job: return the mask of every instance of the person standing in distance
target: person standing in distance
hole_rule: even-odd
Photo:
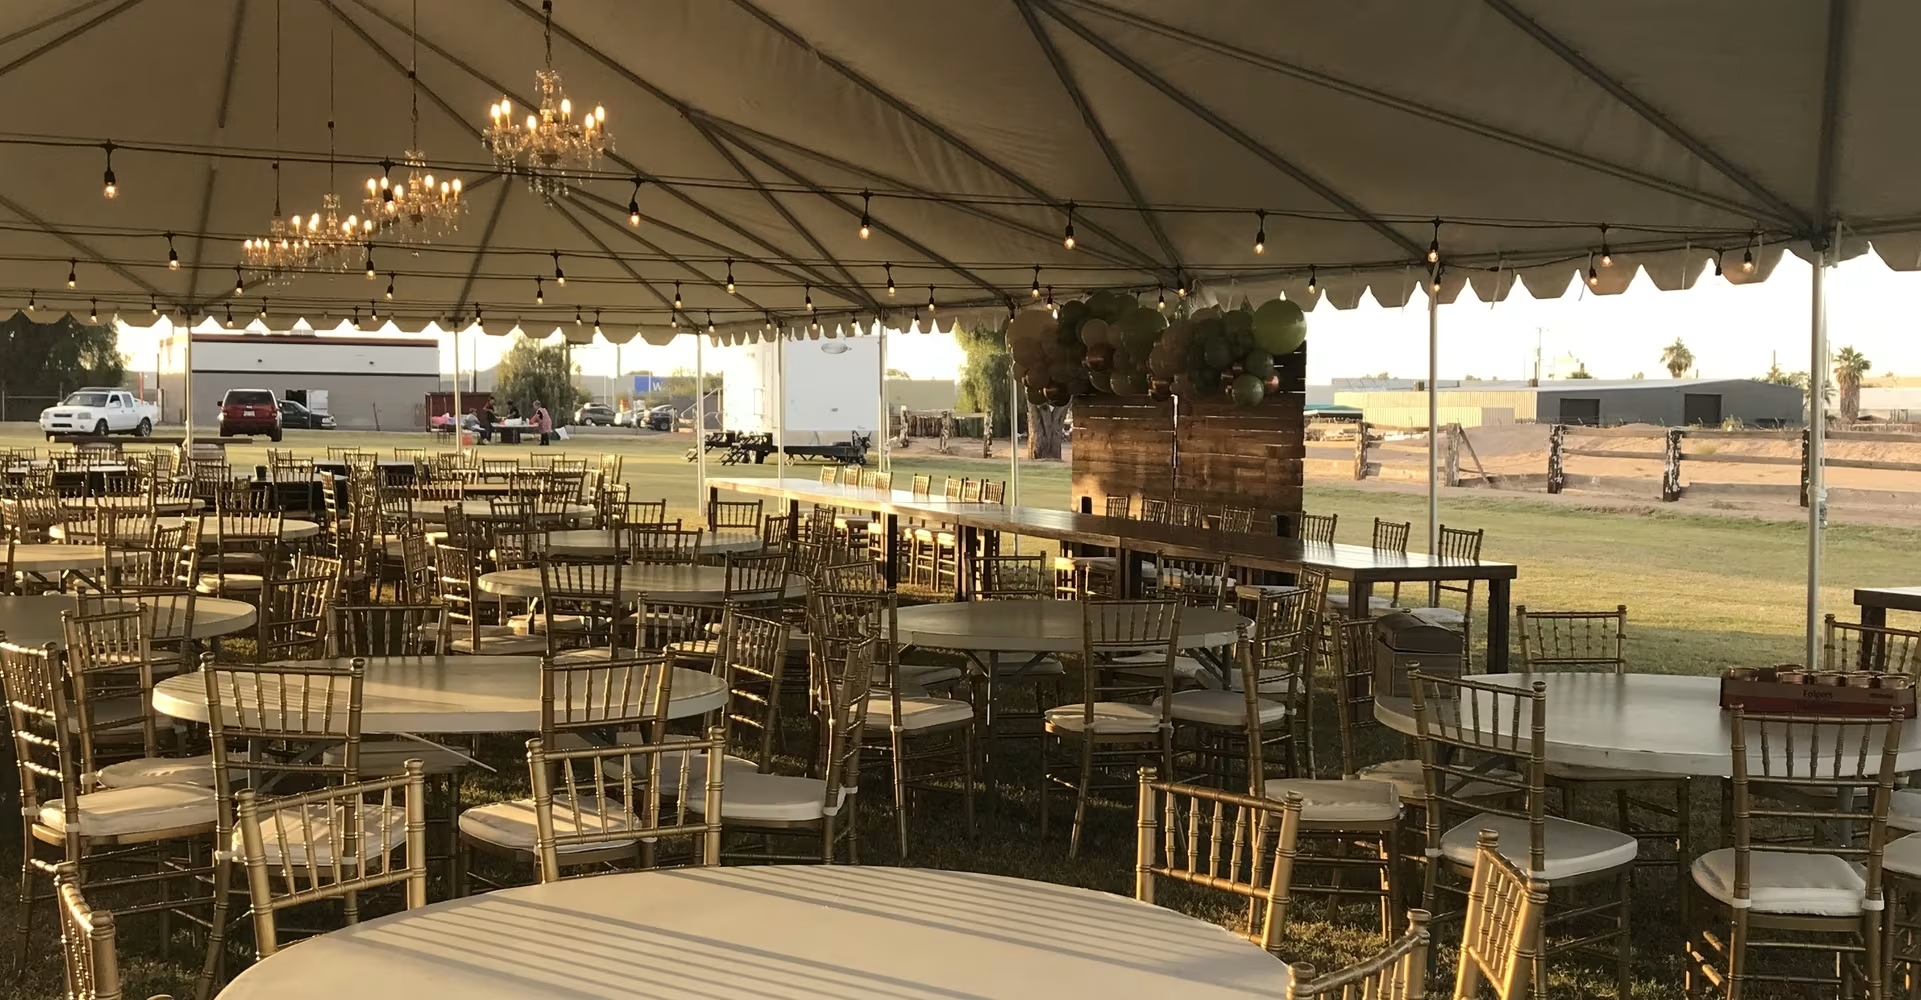
[[[551,415],[541,401],[536,400],[533,409],[533,420],[539,435],[539,445],[544,446],[549,446],[553,427]]]

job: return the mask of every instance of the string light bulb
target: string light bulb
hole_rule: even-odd
[[[1444,273],[1444,267],[1437,266],[1434,270],[1430,284],[1430,289],[1431,293],[1438,294],[1441,290],[1441,278]]]
[[[67,279],[67,287],[72,288],[76,287],[77,283],[77,260],[70,258],[70,270]]]
[[[244,284],[243,275],[241,269],[237,267],[235,268],[236,276],[236,280],[233,294],[237,297],[244,295]]]
[[[376,269],[374,261],[372,257],[372,243],[365,244],[365,260],[364,264],[365,272],[365,277],[369,280],[375,279],[376,275]]]
[[[1030,298],[1039,298],[1041,294],[1041,288],[1039,278],[1041,267],[1038,265],[1034,265],[1034,280],[1030,288]]]
[[[1317,275],[1315,266],[1310,266],[1310,274],[1306,288],[1307,294],[1311,296],[1317,294]]]
[[[1063,245],[1065,249],[1071,250],[1075,248],[1076,244],[1073,222],[1073,217],[1076,206],[1072,200],[1066,204],[1066,221],[1063,239]]]
[[[858,235],[860,239],[865,240],[870,238],[872,231],[872,223],[870,211],[872,193],[864,190],[860,193],[863,200],[863,206]]]
[[[1265,221],[1266,213],[1264,209],[1256,211],[1257,219],[1257,232],[1254,242],[1254,251],[1256,255],[1264,255],[1266,242]]]
[[[1440,256],[1440,247],[1438,239],[1439,230],[1441,223],[1437,217],[1433,222],[1434,235],[1427,252],[1426,259],[1429,264],[1438,263]]]
[[[891,263],[887,263],[883,265],[886,272],[887,278],[886,286],[887,294],[891,297],[895,296],[897,291],[895,282],[891,272]]]
[[[96,324],[99,322],[97,307],[97,299],[90,299],[90,322]]]
[[[711,315],[711,310],[706,311],[707,320],[707,324],[706,328],[707,332],[711,334],[715,332],[716,328]]]
[[[170,232],[166,234],[168,243],[168,266],[170,270],[178,270],[180,266],[180,261],[174,243],[174,234]]]
[[[600,311],[596,310],[593,328],[594,333],[597,337],[603,335],[600,316]]]
[[[1718,251],[1713,260],[1713,273],[1715,277],[1723,277],[1724,273],[1722,259],[1725,251]]]
[[[564,272],[561,266],[559,252],[556,250],[551,252],[554,262],[554,277],[557,285],[565,287],[566,281]]]
[[[575,312],[574,323],[577,328],[585,324],[584,323],[580,307],[577,306]]]
[[[115,173],[112,167],[112,156],[115,145],[109,141],[103,147],[105,154],[105,168],[103,180],[104,184],[103,194],[106,199],[111,200],[117,198],[117,181]]]
[[[1186,297],[1188,293],[1188,284],[1183,273],[1178,273],[1177,294],[1180,297]]]
[[[1751,273],[1755,270],[1754,248],[1754,244],[1758,237],[1752,238],[1748,247],[1744,248],[1743,258],[1741,268],[1744,273]]]
[[[638,192],[643,180],[637,176],[634,180],[634,189],[629,202],[628,209],[630,226],[639,226],[641,219],[637,198]]]
[[[26,311],[30,314],[34,312],[37,306],[36,299],[36,292],[30,289],[29,298],[26,307]]]
[[[1601,267],[1612,267],[1614,262],[1612,257],[1607,235],[1608,226],[1605,224],[1600,225],[1601,243],[1599,263]]]
[[[1157,285],[1157,308],[1163,311],[1166,309],[1167,303],[1166,303],[1164,286]]]
[[[805,298],[804,302],[806,310],[811,314],[815,312],[815,306],[811,297],[811,286],[804,286],[804,292]]]
[[[157,297],[150,296],[150,313],[154,316],[159,316],[159,311],[157,307]]]
[[[395,293],[395,284],[396,274],[390,271],[388,284],[385,290],[385,297],[389,300],[393,300]]]
[[[544,286],[542,277],[536,275],[536,304],[544,304]]]
[[[930,285],[928,289],[929,295],[926,309],[930,316],[934,314],[936,310],[934,295],[934,286]]]
[[[370,300],[369,308],[370,312],[370,318],[377,323],[381,319],[378,309],[377,301]]]
[[[1587,283],[1591,288],[1598,288],[1599,282],[1599,275],[1591,256],[1589,266],[1586,277]]]
[[[681,293],[681,281],[674,281],[675,293],[673,301],[673,305],[675,309],[679,309],[683,307],[683,303]]]
[[[726,291],[730,294],[735,293],[736,286],[732,270],[732,262],[730,258],[726,263]]]
[[[225,307],[224,326],[231,330],[234,326],[234,321],[230,305]]]

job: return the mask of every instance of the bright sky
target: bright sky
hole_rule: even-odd
[[[1809,369],[1810,266],[1786,254],[1767,282],[1736,287],[1705,273],[1690,292],[1661,292],[1643,274],[1620,296],[1594,296],[1579,282],[1559,300],[1534,300],[1518,282],[1508,300],[1491,306],[1474,301],[1471,287],[1440,312],[1440,377],[1523,378],[1529,376],[1538,335],[1544,364],[1566,354],[1579,359],[1596,378],[1663,377],[1659,351],[1678,336],[1689,345],[1703,377],[1758,377],[1767,371],[1772,355],[1789,372]],[[1868,253],[1830,271],[1827,286],[1830,346],[1854,346],[1872,360],[1872,373],[1921,373],[1921,344],[1906,314],[1921,297],[1921,272],[1894,272]],[[1383,308],[1366,295],[1358,308],[1343,313],[1326,306],[1310,314],[1309,382],[1387,372],[1394,377],[1426,377],[1426,302],[1417,294],[1405,309]],[[695,367],[693,339],[659,349],[636,340],[618,349],[606,343],[574,348],[588,390],[605,392],[595,381],[624,371],[663,374]],[[919,378],[954,378],[963,356],[949,335],[889,334],[889,365]],[[512,341],[508,337],[462,336],[460,370],[491,367]],[[150,368],[164,324],[157,328],[123,326],[119,343],[136,368]],[[451,337],[443,336],[443,370],[453,368]]]

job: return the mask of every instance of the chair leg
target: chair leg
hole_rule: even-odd
[[[1084,736],[1080,739],[1081,755],[1072,830],[1070,837],[1069,858],[1077,857],[1084,825],[1086,807],[1093,766],[1094,741]]]
[[[971,842],[976,836],[975,798],[977,747],[974,728],[970,723],[960,729],[959,736],[962,743],[963,763],[963,804],[966,833]]]
[[[1631,898],[1633,866],[1629,865],[1622,869],[1617,878],[1617,887],[1619,894],[1617,956],[1617,1000],[1631,1000],[1632,974],[1632,953],[1630,932]]]
[[[17,945],[14,969],[14,979],[16,983],[24,981],[31,949],[32,912],[34,903],[33,878],[35,871],[32,861],[33,846],[30,831],[23,846],[18,894]]]
[[[890,736],[893,786],[899,857],[905,862],[909,852],[908,837],[908,799],[905,744],[904,735],[896,729]]]
[[[1050,742],[1058,745],[1058,737],[1053,737],[1043,729],[1041,736],[1040,754],[1042,771],[1039,792],[1039,827],[1041,839],[1046,840],[1050,829],[1050,800],[1052,796],[1051,771],[1049,765],[1049,748]]]
[[[224,977],[224,950],[230,900],[232,873],[232,862],[221,858],[223,852],[216,847],[212,882],[214,898],[206,954],[196,986],[196,1000],[210,1000],[214,986]]]

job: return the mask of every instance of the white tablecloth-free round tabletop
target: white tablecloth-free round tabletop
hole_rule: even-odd
[[[607,556],[616,553],[614,532],[608,529],[558,529],[549,533],[547,543],[548,552],[558,556],[581,557]],[[758,532],[746,530],[703,531],[699,546],[701,555],[760,551],[765,546]]]
[[[469,499],[458,501],[411,501],[410,512],[413,518],[428,523],[441,523],[444,519],[444,511],[446,507],[458,505],[464,514],[471,517],[485,517],[491,515],[493,509],[490,501],[483,499]],[[578,504],[567,504],[560,512],[540,514],[540,518],[547,520],[580,519],[591,519],[595,513],[594,507]]]
[[[42,574],[74,570],[94,570],[102,567],[106,560],[106,547],[97,545],[80,545],[38,543],[17,545],[13,549],[13,569],[17,572]],[[125,562],[131,555],[124,550],[115,550],[116,561]]]
[[[282,518],[282,540],[302,540],[318,536],[323,526],[313,521],[301,519]],[[186,523],[187,518],[182,516],[160,516],[153,519],[156,528],[176,529]],[[218,537],[215,533],[216,527],[211,517],[207,517],[203,526],[203,542],[211,543]],[[49,537],[63,539],[66,535],[66,525],[53,525],[48,530]],[[238,519],[222,518],[223,524],[230,528],[237,525]]]
[[[624,998],[726,1000],[1056,1000],[1083,997],[1111,1000],[1254,1000],[1287,994],[1288,966],[1220,927],[1130,898],[1060,885],[983,874],[879,867],[782,865],[608,874],[481,894],[376,919],[308,939],[242,972],[220,995],[222,1000],[414,1000],[429,996],[481,1000]]]
[[[75,611],[76,603],[72,596],[64,594],[0,597],[0,631],[10,643],[34,646],[65,642],[60,613]],[[196,595],[191,638],[209,638],[241,631],[254,625],[257,613],[253,606],[242,601]],[[175,596],[147,595],[115,603],[125,605],[119,610],[132,610],[140,604],[162,603],[173,609],[186,598]],[[171,611],[160,616],[162,621],[174,621],[179,612]],[[153,638],[164,640],[178,639],[179,635],[161,635]]]
[[[903,607],[896,612],[900,642],[929,648],[987,652],[1076,652],[1081,650],[1083,629],[1081,603],[1072,601],[1038,600],[1014,600],[948,603]],[[1238,629],[1247,621],[1234,612],[1210,609],[1182,608],[1178,647],[1189,649],[1230,645],[1238,639]]]
[[[143,510],[150,509],[159,514],[186,513],[202,509],[206,505],[202,499],[194,498],[177,500],[161,499],[150,502],[148,498],[143,496],[106,496],[89,498],[84,501],[87,506],[108,507],[123,510]]]
[[[539,656],[444,656],[436,657],[369,657],[363,692],[362,731],[370,733],[526,733],[540,730]],[[669,718],[695,717],[724,707],[728,696],[723,680],[707,672],[675,667],[671,679]],[[173,717],[205,723],[208,717],[204,678],[197,673],[171,677],[154,686],[154,710]],[[279,661],[344,666],[347,658],[314,661]],[[345,711],[345,687],[340,688],[341,710]]]
[[[675,604],[703,604],[723,601],[726,590],[726,570],[717,566],[653,565],[626,565],[621,568],[619,599],[625,601],[644,596],[653,601]],[[498,596],[527,598],[540,597],[542,593],[540,569],[535,568],[498,571],[482,575],[477,581],[480,591]],[[789,573],[784,597],[805,596],[806,586],[804,578]],[[612,572],[606,568],[595,569],[611,587]]]
[[[1519,690],[1538,680],[1547,684],[1546,759],[1554,763],[1698,777],[1731,776],[1731,713],[1720,708],[1718,677],[1599,673],[1487,674],[1474,680]],[[1413,736],[1418,728],[1409,698],[1376,698],[1375,717],[1389,728]],[[1898,771],[1921,770],[1921,727],[1910,725],[1903,729]],[[1483,726],[1503,732],[1513,713],[1494,713],[1491,700],[1483,695]],[[1529,713],[1521,710],[1521,727],[1531,726]]]

